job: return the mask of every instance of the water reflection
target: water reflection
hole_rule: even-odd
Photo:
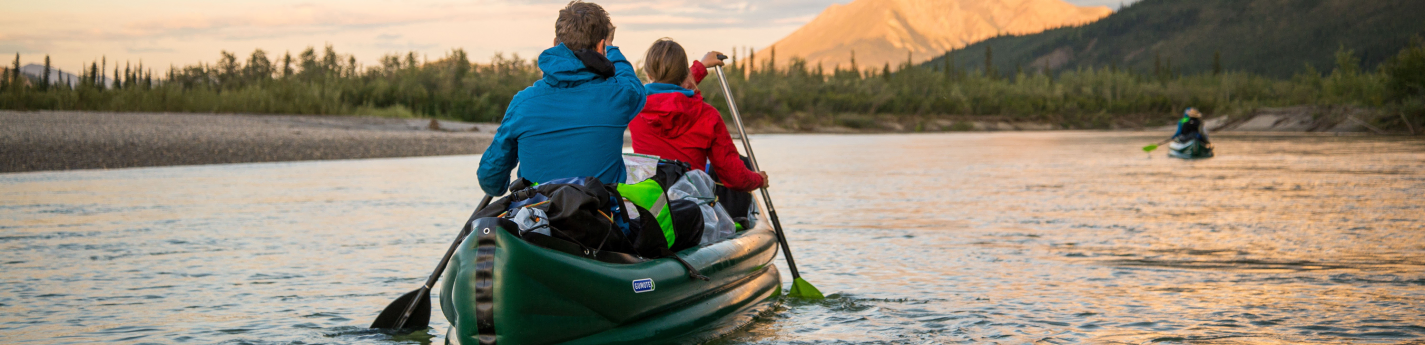
[[[1145,155],[1136,148],[1159,139],[1156,133],[1057,132],[912,135],[784,135],[755,137],[763,167],[773,173],[774,194],[803,274],[832,297],[822,302],[787,301],[749,327],[715,343],[1111,343],[1190,342],[1198,343],[1405,342],[1425,337],[1425,202],[1425,141],[1412,138],[1217,135],[1218,158],[1192,162]],[[0,175],[0,334],[7,342],[334,343],[442,342],[445,319],[434,316],[430,333],[398,337],[366,330],[371,318],[394,297],[419,285],[481,194],[473,177],[478,157],[450,157],[228,165]]]
[[[812,281],[843,293],[826,305],[791,307],[786,318],[772,318],[728,342],[957,342],[1140,343],[1157,341],[1226,343],[1397,342],[1425,337],[1425,236],[1421,197],[1425,187],[1425,144],[1417,139],[1302,136],[1221,136],[1218,159],[1185,161],[1145,155],[1136,148],[1157,138],[1151,135],[1118,133],[998,133],[982,134],[905,136],[774,136],[759,138],[768,169],[794,177],[778,181],[779,207],[798,231],[790,236]]]

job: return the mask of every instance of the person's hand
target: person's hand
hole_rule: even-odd
[[[721,53],[716,51],[711,51],[706,54],[700,61],[706,68],[710,68],[718,66],[723,66],[724,62],[716,57],[719,55],[725,55]]]
[[[768,188],[769,186],[770,180],[766,171],[759,171],[758,174],[762,177],[763,181],[763,182],[759,188]]]

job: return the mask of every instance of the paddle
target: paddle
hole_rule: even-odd
[[[766,188],[760,188],[761,195],[766,207],[776,235],[793,278],[793,284],[788,296],[807,299],[823,299],[824,295],[816,288],[808,282],[801,278],[788,245],[770,196]],[[731,93],[729,84],[721,66],[714,67],[721,82],[722,89],[727,100],[729,107],[754,171],[761,171],[758,164]],[[720,54],[716,57],[722,61],[728,57]]]
[[[423,286],[413,291],[406,293],[391,303],[382,311],[369,328],[396,330],[416,330],[428,328],[431,310],[430,291],[445,269],[450,259],[463,240],[471,231],[470,224],[468,220],[459,235],[451,245],[434,271]],[[476,209],[477,213],[492,201],[492,196],[486,195]]]
[[[1172,138],[1170,138],[1157,143],[1148,145],[1142,148],[1142,150],[1146,153],[1150,153],[1154,150],[1156,150],[1159,146],[1168,142],[1172,140]]]

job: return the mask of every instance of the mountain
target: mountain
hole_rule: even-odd
[[[66,83],[73,87],[78,85],[78,76],[53,67],[50,71],[50,80],[51,84],[58,85]],[[37,83],[43,80],[44,70],[44,65],[31,63],[21,67],[20,72],[24,75],[32,79]],[[107,78],[103,78],[106,83],[110,80]]]
[[[1189,74],[1213,71],[1214,54],[1220,54],[1220,65],[1226,71],[1241,71],[1284,78],[1306,69],[1306,64],[1321,72],[1331,71],[1336,64],[1336,52],[1342,48],[1354,51],[1366,71],[1374,71],[1375,67],[1407,46],[1412,36],[1425,34],[1425,0],[1144,0],[1123,8],[1106,18],[1085,26],[1050,30],[1030,35],[996,37],[948,53],[957,67],[983,70],[987,48],[992,50],[994,68],[1004,74],[1014,73],[1015,68],[1061,70],[1092,67],[1116,67],[1151,73],[1160,59],[1164,70],[1170,62],[1173,72]],[[926,65],[943,66],[943,58],[937,58]]]
[[[895,68],[909,59],[916,62],[923,61],[968,44],[999,35],[1036,33],[1050,28],[1078,25],[1094,21],[1113,13],[1108,7],[1080,7],[1058,0],[856,0],[846,5],[833,4],[806,25],[756,54],[764,60],[770,57],[774,48],[777,63],[783,66],[794,57],[805,58],[811,67],[820,62],[828,69],[838,66],[849,67],[853,51],[859,69],[880,68],[888,62]]]

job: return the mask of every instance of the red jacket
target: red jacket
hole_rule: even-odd
[[[629,125],[632,138],[632,147],[636,153],[654,155],[667,159],[674,159],[690,163],[695,169],[704,170],[704,163],[710,161],[722,184],[730,189],[747,192],[763,185],[763,177],[745,167],[721,116],[715,108],[705,102],[700,91],[692,91],[691,96],[684,92],[674,92],[650,93],[643,109]],[[695,82],[700,82],[709,74],[701,63],[696,60],[690,70]],[[668,84],[648,84],[649,89]]]

